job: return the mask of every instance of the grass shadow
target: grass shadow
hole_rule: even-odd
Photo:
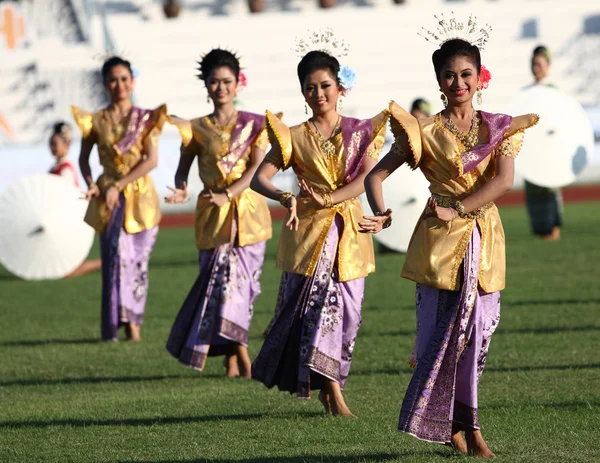
[[[48,379],[36,379],[18,380],[4,381],[0,382],[0,387],[21,386],[49,386],[58,385],[81,384],[127,383],[151,381],[160,381],[172,379],[192,379],[194,380],[202,378],[225,378],[224,374],[208,374],[204,373],[201,375],[194,376],[190,375],[168,375],[144,376],[122,377],[80,377],[70,378]]]
[[[76,344],[74,345],[83,344],[98,344],[102,342],[99,338],[89,338],[87,339],[57,339],[35,340],[28,340],[8,341],[0,342],[0,347],[19,347],[23,346],[28,347],[44,346],[49,345],[67,345]]]
[[[0,422],[0,428],[42,428],[59,426],[74,427],[86,427],[97,426],[101,427],[108,426],[130,426],[134,427],[177,424],[230,421],[242,421],[257,420],[265,418],[282,418],[302,416],[306,418],[315,417],[322,417],[325,415],[320,412],[290,412],[290,413],[274,415],[266,413],[256,413],[225,415],[218,414],[214,415],[198,416],[169,417],[109,419],[103,420],[69,419],[47,420],[15,421],[6,421]]]

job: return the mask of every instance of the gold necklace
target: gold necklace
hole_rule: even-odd
[[[233,118],[238,112],[234,110],[228,119],[225,125],[221,126],[217,123],[217,119],[213,113],[210,117],[211,121],[216,131],[215,136],[217,138],[223,143],[226,143],[230,139],[230,135],[225,131],[229,125]]]
[[[478,143],[478,138],[480,122],[476,112],[474,110],[471,122],[471,127],[467,133],[461,131],[456,125],[448,113],[447,121],[445,125],[449,131],[455,135],[461,142],[464,146],[466,151],[472,150]]]
[[[337,134],[341,117],[342,116],[338,116],[338,118],[330,136],[327,140],[318,129],[314,121],[311,121],[315,130],[315,131],[319,145],[324,154],[329,157],[333,157],[336,153],[336,149],[335,145],[331,141]]]
[[[129,116],[133,107],[129,109],[129,111],[125,115],[120,112],[120,110],[118,111],[121,116],[118,121],[114,118],[113,113],[117,112],[116,108],[112,111],[110,111],[110,109],[107,110],[109,117],[112,123],[112,131],[114,136],[116,136],[118,132],[120,124]]]

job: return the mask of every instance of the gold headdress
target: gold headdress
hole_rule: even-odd
[[[311,51],[322,51],[338,59],[348,56],[349,51],[349,47],[343,39],[337,38],[331,28],[327,28],[323,31],[309,31],[309,35],[306,39],[296,38],[296,46],[295,50],[299,57],[301,58]]]
[[[481,52],[489,39],[489,33],[493,29],[488,24],[478,28],[477,19],[474,15],[470,15],[467,24],[458,20],[453,16],[448,19],[444,18],[444,14],[440,14],[440,17],[433,15],[438,21],[437,31],[433,32],[424,28],[425,34],[417,33],[430,42],[434,43],[440,47],[449,40],[460,39],[478,47]]]

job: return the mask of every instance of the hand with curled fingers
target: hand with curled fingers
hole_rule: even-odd
[[[100,190],[98,186],[94,183],[93,183],[89,185],[88,190],[87,192],[81,192],[82,195],[81,198],[87,201],[89,201],[96,197],[100,196]]]
[[[450,222],[458,217],[458,212],[452,208],[442,207],[438,205],[434,198],[430,198],[428,201],[428,205],[434,212],[437,218],[445,222]]]
[[[120,192],[118,188],[113,183],[108,189],[105,194],[106,202],[107,209],[112,212],[114,208],[120,206]]]
[[[173,194],[165,197],[165,202],[170,204],[179,203],[183,203],[187,202],[190,198],[189,192],[188,191],[186,182],[183,182],[181,190],[175,187],[167,186],[167,187]]]
[[[373,216],[364,216],[363,218],[364,220],[358,223],[361,233],[370,233],[374,234],[378,233],[382,230],[389,227],[392,222],[392,210],[388,208],[385,212],[377,213]]]
[[[311,198],[320,208],[325,207],[325,200],[323,195],[312,187],[308,185],[308,184],[304,179],[300,179],[298,186],[300,187],[301,193],[304,196]]]
[[[288,212],[285,219],[285,226],[291,230],[296,231],[298,230],[299,220],[297,213],[297,201],[296,197],[290,194],[288,198],[284,202],[280,201],[287,208]]]
[[[229,199],[226,193],[215,193],[211,190],[208,190],[208,193],[204,193],[203,192],[202,197],[208,199],[210,203],[216,205],[217,207],[221,207],[226,204],[229,203]]]

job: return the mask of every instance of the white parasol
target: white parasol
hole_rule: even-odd
[[[403,165],[384,181],[382,189],[386,208],[392,209],[392,225],[375,235],[375,239],[386,247],[399,252],[406,252],[415,227],[425,207],[430,194],[428,190],[429,184],[421,172],[413,171],[407,166]],[[361,201],[365,210],[365,215],[370,215],[370,209],[365,195],[361,195]]]
[[[0,196],[0,262],[12,273],[24,279],[35,280],[61,278],[76,269],[88,255],[94,238],[94,230],[83,221],[87,202],[80,199],[80,192],[69,182],[57,175],[41,174],[22,178],[5,189]]]
[[[521,91],[509,106],[509,114],[514,116],[529,113],[537,113],[540,117],[539,123],[526,131],[523,147],[517,158],[515,166],[518,173],[531,183],[546,187],[561,187],[573,183],[589,162],[594,150],[594,134],[588,115],[577,101],[559,89],[541,85],[533,85]]]

